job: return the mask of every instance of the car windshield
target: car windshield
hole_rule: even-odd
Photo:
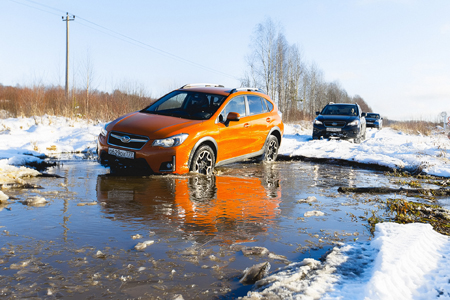
[[[174,91],[161,98],[151,105],[140,112],[164,115],[188,119],[199,120],[207,120],[214,114],[226,98],[226,96],[214,94],[210,94],[198,92],[186,91]]]
[[[357,106],[353,105],[328,105],[322,110],[321,114],[324,115],[339,115],[356,116],[358,115],[358,111]]]
[[[369,113],[367,114],[367,118],[380,119],[380,115],[379,114]]]

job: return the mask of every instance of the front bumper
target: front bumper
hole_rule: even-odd
[[[360,135],[360,131],[359,127],[355,126],[347,126],[340,128],[334,128],[334,127],[330,130],[329,127],[322,126],[318,125],[314,125],[313,128],[313,137],[315,138],[319,138],[321,137],[326,138],[335,137],[333,138],[347,139],[351,139],[358,138]]]
[[[380,124],[377,122],[372,122],[374,123],[368,122],[366,122],[366,127],[379,128],[380,128]]]
[[[151,146],[151,143],[147,143],[141,150],[122,149],[116,146],[111,146],[106,143],[106,138],[102,136],[99,136],[97,146],[98,160],[100,164],[109,166],[118,169],[131,169],[141,171],[152,174],[184,174],[189,172],[188,163],[189,153],[188,148],[182,145],[172,148],[155,147]],[[134,152],[134,159],[118,157],[107,153],[110,147]]]

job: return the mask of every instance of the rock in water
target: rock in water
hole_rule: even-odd
[[[304,213],[304,217],[310,217],[315,216],[319,217],[320,216],[324,216],[324,213],[320,211],[308,211]]]
[[[252,284],[259,280],[263,278],[267,275],[270,268],[270,264],[269,262],[265,262],[253,266],[249,268],[248,268],[244,271],[244,275],[241,279],[240,282],[244,284]]]
[[[45,198],[37,196],[33,196],[35,197],[30,197],[25,200],[24,202],[26,205],[33,206],[42,206],[46,204],[48,202]]]
[[[3,202],[8,202],[6,201],[10,198],[8,196],[1,191],[0,192],[0,203]]]
[[[263,247],[253,246],[255,247],[245,247],[241,250],[243,254],[247,256],[250,255],[266,255],[270,252],[269,251],[267,248]]]
[[[155,242],[151,240],[147,241],[145,241],[137,244],[134,248],[137,250],[142,250],[146,248],[148,246],[153,244]]]

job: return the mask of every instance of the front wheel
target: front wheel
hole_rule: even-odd
[[[215,161],[215,157],[214,152],[211,148],[211,147],[207,145],[204,145],[197,149],[192,159],[190,170],[190,171],[206,175],[212,175],[214,171]]]
[[[271,161],[275,161],[277,157],[278,153],[279,145],[278,140],[275,136],[271,135],[268,140],[267,142],[264,150],[264,154],[262,156],[262,161],[270,162]]]

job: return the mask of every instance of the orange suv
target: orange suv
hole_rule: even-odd
[[[265,94],[254,88],[228,88],[214,84],[188,84],[163,96],[154,103],[142,110],[125,115],[105,125],[98,137],[98,158],[100,163],[115,169],[134,167],[152,173],[166,174],[170,173],[181,174],[195,172],[208,175],[213,174],[214,167],[251,158],[258,158],[263,161],[272,161],[276,160],[284,129],[282,121],[275,103]]]

